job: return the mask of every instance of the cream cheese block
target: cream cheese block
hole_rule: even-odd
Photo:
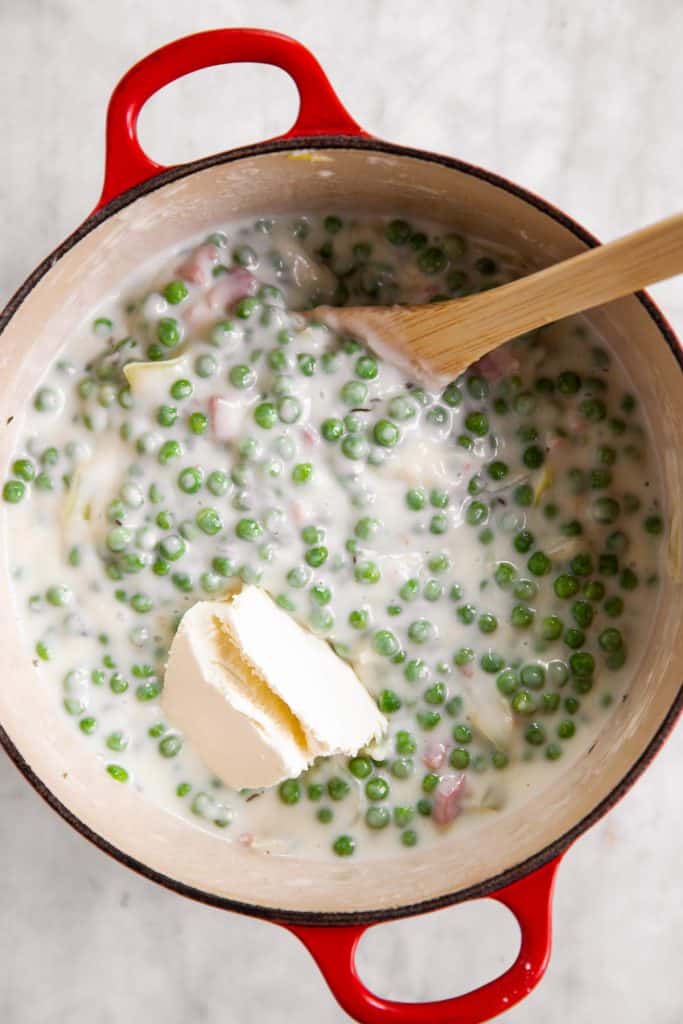
[[[305,629],[258,587],[249,586],[223,601],[199,601],[184,614],[171,646],[165,674],[162,702],[166,717],[192,742],[208,768],[226,784],[235,788],[262,788],[302,773],[317,757],[341,754],[349,756],[382,736],[388,724],[352,668],[334,653],[328,644]]]

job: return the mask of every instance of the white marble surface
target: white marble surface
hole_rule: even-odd
[[[390,139],[458,155],[508,175],[558,203],[604,239],[680,208],[683,3],[678,0],[463,0],[422,4],[397,0],[222,0],[143,2],[136,0],[0,0],[0,303],[93,205],[100,185],[103,113],[108,94],[120,74],[143,53],[185,32],[227,24],[272,27],[298,36],[315,50],[349,108],[366,128]],[[48,809],[4,758],[0,760],[0,1020],[5,1024],[119,1024],[127,1020],[161,1024],[283,1024],[330,1024],[348,1019],[334,1004],[308,957],[293,939],[276,927],[193,905],[136,877],[89,846]],[[511,1024],[680,1024],[683,1014],[681,963],[683,822],[679,781],[683,767],[683,730],[679,729],[653,767],[613,813],[573,848],[560,871],[556,903],[555,952],[546,979],[530,999],[503,1018]],[[499,970],[514,945],[515,929],[485,903],[375,930],[361,955],[361,971],[373,985],[402,998],[426,998],[462,990]],[[143,121],[144,137],[157,159],[185,159],[278,132],[296,109],[293,91],[280,74],[233,68],[200,74],[152,103]],[[653,289],[673,323],[683,332],[683,287],[680,281]]]

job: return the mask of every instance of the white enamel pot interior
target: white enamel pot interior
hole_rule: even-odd
[[[3,741],[13,759],[56,810],[92,840],[134,868],[181,891],[215,904],[284,920],[304,922],[375,920],[410,913],[493,891],[553,858],[622,794],[658,749],[683,703],[683,624],[681,614],[680,536],[683,414],[683,377],[679,344],[653,304],[633,295],[591,315],[633,377],[657,444],[665,485],[667,518],[673,523],[673,541],[655,626],[626,697],[605,715],[603,728],[592,748],[568,771],[548,770],[547,788],[514,812],[495,815],[478,831],[476,843],[459,843],[456,830],[433,849],[408,851],[388,861],[318,861],[260,856],[160,809],[130,786],[113,785],[51,692],[37,685],[9,580],[7,544],[0,551],[0,643],[4,664],[0,700]],[[114,201],[94,216],[31,276],[0,319],[0,472],[5,475],[14,450],[24,407],[45,369],[99,300],[118,287],[130,272],[163,249],[230,220],[266,215],[334,210],[435,219],[449,229],[470,233],[515,250],[528,270],[574,255],[592,242],[588,235],[562,214],[506,182],[455,161],[370,140],[317,138],[260,145],[163,173]]]

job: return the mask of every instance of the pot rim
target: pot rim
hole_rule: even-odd
[[[377,924],[451,906],[471,899],[484,898],[530,874],[564,853],[571,844],[610,810],[633,785],[657,754],[683,711],[683,682],[659,728],[643,752],[605,798],[561,836],[525,860],[475,885],[423,901],[375,911],[349,912],[330,912],[281,910],[224,897],[181,882],[132,857],[89,827],[56,797],[48,785],[33,771],[0,723],[0,743],[16,766],[39,795],[72,827],[101,850],[138,874],[174,892],[210,906],[285,924],[340,926]],[[497,174],[453,157],[370,138],[339,135],[318,135],[274,140],[237,148],[166,169],[129,189],[96,210],[49,255],[36,268],[16,291],[0,314],[0,337],[16,312],[39,282],[60,259],[101,223],[142,196],[196,172],[250,157],[295,150],[326,149],[352,149],[411,158],[438,164],[485,181],[510,193],[553,219],[590,247],[599,245],[598,239],[561,210],[532,192]],[[683,372],[683,348],[671,326],[652,299],[644,292],[636,292],[635,296],[655,323]]]

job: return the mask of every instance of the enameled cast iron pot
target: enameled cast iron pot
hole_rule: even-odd
[[[674,541],[655,630],[628,695],[612,710],[595,744],[571,769],[553,775],[552,788],[515,813],[483,824],[476,842],[458,844],[456,836],[425,852],[415,849],[387,862],[314,862],[258,856],[163,811],[130,787],[112,785],[48,692],[35,685],[30,655],[18,639],[18,616],[11,593],[6,544],[0,554],[0,643],[4,664],[0,701],[0,740],[26,778],[60,815],[100,848],[152,880],[208,904],[272,920],[290,929],[309,948],[344,1010],[364,1024],[475,1024],[489,1019],[523,998],[541,978],[549,957],[552,883],[561,857],[571,843],[621,797],[655,755],[683,707],[683,639],[680,550]],[[563,213],[504,179],[454,159],[383,142],[363,132],[343,108],[314,57],[293,39],[255,29],[224,29],[180,39],[140,61],[118,84],[108,110],[106,173],[101,201],[82,226],[34,271],[0,316],[0,473],[4,476],[15,446],[19,415],[39,376],[96,301],[116,287],[131,270],[157,252],[226,220],[289,211],[362,210],[428,218],[516,249],[528,269],[544,266],[597,244],[593,237]],[[521,949],[515,962],[503,976],[464,996],[428,1004],[395,1003],[375,996],[360,982],[354,967],[355,946],[367,926],[483,896],[494,897],[514,911],[521,929]],[[300,93],[300,110],[293,129],[276,139],[165,170],[148,159],[137,142],[136,123],[141,106],[160,88],[191,71],[232,61],[275,64],[290,74]],[[680,344],[655,305],[643,294],[619,300],[591,317],[612,341],[637,384],[660,452],[673,537],[678,539],[683,456],[675,441],[683,435],[683,356]]]

